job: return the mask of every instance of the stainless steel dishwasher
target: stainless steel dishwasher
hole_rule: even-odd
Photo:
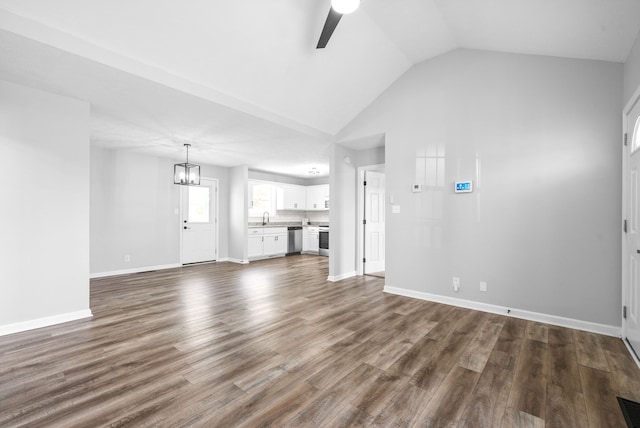
[[[302,226],[289,226],[288,229],[288,246],[287,255],[296,254],[300,254],[302,250]]]

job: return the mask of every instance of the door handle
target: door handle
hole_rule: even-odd
[[[184,227],[185,230],[190,229],[192,228],[185,226]]]

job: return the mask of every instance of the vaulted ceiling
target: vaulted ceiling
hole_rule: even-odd
[[[109,0],[0,0],[0,78],[89,101],[92,106],[92,144],[179,158],[183,141],[193,143],[192,160],[226,166],[248,164],[251,168],[305,177],[311,165],[328,172],[328,150],[334,135],[413,65],[456,48],[464,48],[624,62],[640,30],[640,0],[363,0],[359,10],[343,17],[325,50],[314,49],[330,6],[330,0],[194,0],[183,2],[164,0]]]

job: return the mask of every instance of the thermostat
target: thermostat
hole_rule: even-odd
[[[472,181],[459,181],[455,182],[455,193],[468,193],[472,192]]]
[[[412,192],[415,193],[422,192],[422,185],[420,184],[413,184],[412,187]]]

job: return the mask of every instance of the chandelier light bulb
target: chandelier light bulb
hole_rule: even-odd
[[[335,11],[341,14],[348,14],[353,12],[359,7],[360,0],[332,0],[331,5],[334,10]]]

